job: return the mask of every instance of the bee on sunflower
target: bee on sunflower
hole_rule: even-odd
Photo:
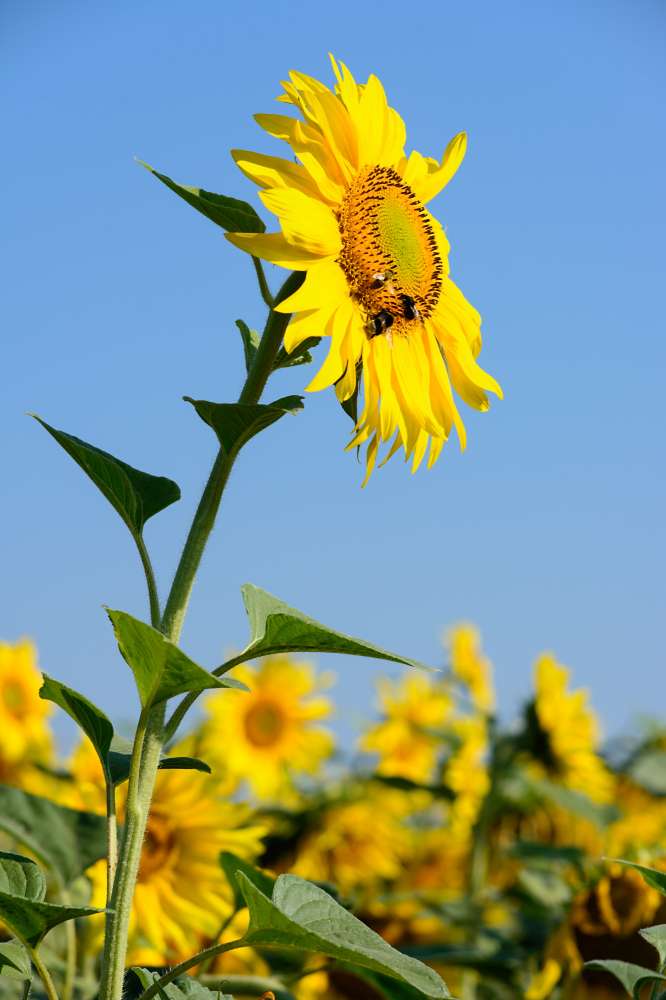
[[[417,152],[405,155],[406,126],[388,102],[380,81],[372,75],[365,85],[358,85],[345,65],[331,57],[337,82],[334,92],[318,81],[301,73],[291,73],[280,101],[295,106],[304,119],[262,113],[254,117],[269,134],[288,143],[297,162],[242,150],[231,151],[238,166],[260,189],[261,201],[280,219],[281,233],[226,234],[229,241],[251,255],[281,266],[307,272],[303,286],[275,308],[280,312],[295,313],[285,334],[285,348],[290,354],[309,337],[331,336],[328,357],[306,390],[317,391],[334,384],[341,403],[355,397],[361,372],[365,402],[347,449],[367,443],[365,485],[374,467],[380,442],[393,441],[384,462],[402,447],[417,469],[430,442],[429,467],[436,461],[454,425],[464,450],[466,437],[451,389],[478,411],[488,409],[487,390],[501,396],[500,386],[475,362],[481,348],[480,317],[449,277],[447,236],[425,205],[445,187],[462,161],[467,144],[464,132],[449,142],[440,163]]]

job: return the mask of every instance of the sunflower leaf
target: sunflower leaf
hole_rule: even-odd
[[[106,855],[106,818],[89,813],[73,810],[17,788],[0,785],[0,828],[8,833],[37,857],[42,865],[51,871],[58,882],[66,887],[88,867]]]
[[[144,623],[121,611],[106,608],[107,612],[112,623],[121,653],[133,672],[143,708],[147,708],[178,694],[210,688],[231,687],[242,690],[249,690],[244,684],[231,678],[219,679],[187,657],[185,653],[161,633]]]
[[[176,483],[165,477],[157,477],[140,471],[109,454],[72,435],[56,430],[35,414],[28,414],[38,421],[77,463],[100,490],[124,521],[133,535],[141,535],[145,522],[163,509],[180,499],[181,493]]]
[[[167,984],[158,986],[158,996],[163,1000],[203,1000],[217,1000],[218,990],[212,991],[191,976],[185,976]],[[159,979],[159,975],[156,971],[138,967],[134,967],[130,970],[138,979],[144,991],[153,986]],[[234,1000],[232,995],[219,993],[220,1000]]]
[[[645,928],[639,929],[639,934],[655,948],[659,952],[660,968],[666,964],[666,923]]]
[[[283,368],[291,367],[311,363],[313,359],[309,349],[316,347],[321,341],[322,337],[308,337],[291,353],[287,353],[283,346],[279,350],[273,365],[273,371]]]
[[[611,960],[597,960],[584,963],[584,968],[593,970],[606,971],[615,976],[622,984],[629,994],[633,996],[634,1000],[640,1000],[640,992],[643,985],[651,981],[661,981],[666,982],[666,976],[662,974],[628,962],[609,959]]]
[[[253,363],[261,338],[257,330],[250,330],[243,320],[238,319],[235,323],[241,334],[244,350],[246,370],[248,374]]]
[[[335,972],[340,971],[350,973],[368,984],[388,1000],[423,1000],[425,994],[420,990],[406,983],[384,974],[346,962],[336,963]]]
[[[307,616],[252,584],[246,583],[241,588],[251,630],[250,643],[243,652],[217,669],[222,673],[235,665],[258,656],[288,652],[325,652],[363,656],[387,660],[415,667],[430,672],[434,672],[432,668],[418,661],[395,654],[365,641],[331,629]]]
[[[640,873],[647,884],[658,891],[666,897],[666,872],[636,863],[624,860],[605,858],[606,861],[610,861],[628,866],[636,870]]]
[[[127,746],[119,750],[121,738],[116,736],[108,755],[110,780],[115,787],[129,778],[133,744],[128,740],[122,740]],[[206,773],[212,773],[210,766],[197,758],[183,757],[170,757],[163,753],[157,768],[161,770],[177,769],[197,770]]]
[[[288,412],[295,413],[303,409],[302,396],[291,396],[282,398],[270,404],[217,404],[203,400],[194,400],[187,396],[183,398],[192,404],[203,421],[215,431],[226,458],[234,457],[251,438],[280,419]]]
[[[270,898],[275,880],[252,864],[240,858],[231,852],[227,851],[221,851],[219,861],[234,894],[234,902],[236,911],[244,908],[246,904],[235,875],[239,870],[262,892]]]
[[[279,875],[270,900],[240,870],[236,875],[250,912],[250,923],[244,939],[248,944],[290,947],[339,959],[392,977],[415,988],[428,996],[442,999],[451,997],[445,983],[432,969],[392,948],[386,941],[342,907],[325,891],[294,875]]]
[[[180,185],[141,161],[137,161],[152,173],[174,192],[203,215],[226,231],[244,233],[264,233],[266,227],[252,206],[246,202],[193,187]]]
[[[23,947],[19,944],[13,941],[0,943],[0,975],[4,976],[8,978],[21,980],[32,979],[32,974],[29,956]]]
[[[0,917],[17,936],[30,947],[35,948],[51,928],[64,921],[104,911],[89,907],[63,906],[44,902],[46,880],[43,871],[35,862],[23,856],[0,851]]]
[[[91,741],[99,757],[107,782],[109,779],[109,768],[108,759],[109,751],[114,735],[113,725],[105,714],[84,696],[51,677],[43,672],[43,683],[39,693],[40,698],[54,702],[75,720]]]

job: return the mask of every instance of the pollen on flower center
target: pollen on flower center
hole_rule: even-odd
[[[430,315],[436,306],[441,290],[442,261],[437,248],[436,237],[426,211],[409,187],[393,169],[377,166],[364,168],[348,192],[341,208],[339,220],[343,247],[338,261],[346,276],[353,296],[370,319],[383,312],[391,314],[393,332],[407,334],[411,325]]]

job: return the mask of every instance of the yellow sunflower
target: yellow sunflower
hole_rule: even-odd
[[[316,773],[322,761],[333,751],[333,739],[328,731],[316,725],[315,721],[330,715],[332,708],[330,701],[318,692],[332,682],[332,674],[326,673],[318,678],[312,664],[286,656],[266,657],[259,666],[244,665],[234,669],[234,676],[248,684],[251,693],[230,690],[208,695],[203,702],[210,716],[202,727],[198,744],[199,754],[214,768],[218,762],[227,775],[247,782],[250,788],[259,798],[270,799],[289,794],[291,774],[300,772]]]
[[[377,685],[384,720],[370,729],[362,738],[360,744],[363,751],[380,753],[377,774],[402,777],[418,783],[428,783],[433,777],[441,742],[432,731],[443,726],[452,709],[452,702],[447,692],[427,675],[411,670],[395,682],[385,677],[380,678]]]
[[[31,641],[24,639],[14,644],[0,642],[0,781],[22,787],[26,790],[38,794],[48,794],[49,780],[35,765],[50,765],[53,753],[53,738],[47,719],[53,713],[53,704],[38,697],[42,678],[37,666],[37,649]]]
[[[465,837],[476,822],[483,800],[490,788],[487,759],[489,750],[487,726],[485,717],[479,714],[454,720],[453,730],[460,740],[460,746],[448,761],[444,775],[444,781],[456,795],[450,810],[450,828],[455,837]]]
[[[552,654],[542,654],[535,663],[535,684],[536,690],[534,707],[540,728],[547,737],[549,750],[555,772],[566,786],[584,793],[597,802],[609,802],[613,796],[613,776],[596,752],[600,742],[600,733],[595,713],[587,706],[588,692],[582,688],[571,693],[566,689],[572,672],[559,664]]]
[[[264,850],[261,841],[268,828],[250,824],[251,814],[246,806],[221,800],[215,777],[194,771],[164,770],[159,772],[151,805],[132,909],[128,964],[162,965],[181,961],[198,951],[202,943],[215,937],[233,908],[231,890],[219,863],[219,853],[225,849],[252,861]],[[104,780],[97,756],[90,742],[86,738],[71,759],[72,787],[64,791],[60,801],[70,807],[101,813],[105,811]],[[101,860],[87,872],[93,886],[93,906],[105,906],[106,884],[106,860]],[[86,950],[94,954],[102,947],[104,922],[101,916],[88,921]],[[127,785],[123,784],[117,792],[119,818],[122,822]]]
[[[448,635],[448,644],[450,649],[451,667],[454,676],[458,678],[468,687],[473,707],[484,714],[490,714],[493,710],[495,701],[493,685],[493,669],[491,661],[481,652],[481,638],[478,629],[470,624],[462,624],[451,629]]]
[[[375,76],[359,86],[347,68],[331,59],[338,82],[334,91],[302,73],[291,73],[280,101],[295,106],[305,119],[263,114],[255,118],[270,135],[288,142],[297,162],[236,149],[231,152],[243,173],[260,187],[263,204],[280,218],[281,233],[226,235],[235,246],[269,262],[307,273],[303,286],[277,307],[278,311],[295,314],[284,338],[289,353],[310,336],[331,336],[332,342],[324,364],[307,389],[314,392],[334,384],[339,401],[351,399],[357,388],[357,364],[363,368],[364,404],[349,449],[368,441],[366,483],[376,461],[379,442],[395,437],[385,461],[402,446],[408,459],[413,454],[413,471],[419,466],[430,440],[429,468],[436,460],[454,424],[464,449],[465,431],[453,398],[451,383],[463,400],[478,410],[488,409],[487,389],[501,396],[500,386],[475,362],[481,348],[480,317],[448,276],[449,243],[441,226],[424,206],[446,186],[461,162],[466,148],[465,133],[456,136],[446,148],[441,163],[415,152],[405,156],[406,127],[396,111],[388,106],[383,87]]]

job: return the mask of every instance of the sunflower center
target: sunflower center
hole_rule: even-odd
[[[434,311],[441,291],[442,264],[434,231],[425,209],[408,186],[392,168],[365,167],[348,192],[341,208],[339,221],[343,247],[338,261],[346,276],[353,296],[365,314],[368,322],[367,329],[370,336],[389,328],[396,332],[406,334]]]
[[[159,813],[151,812],[149,819],[142,851],[138,875],[138,881],[145,882],[154,874],[167,868],[176,849],[177,838],[175,830],[171,821]]]
[[[245,718],[245,729],[248,740],[256,746],[263,747],[269,746],[277,742],[282,734],[285,727],[285,719],[280,707],[269,702],[260,702],[251,708]]]

